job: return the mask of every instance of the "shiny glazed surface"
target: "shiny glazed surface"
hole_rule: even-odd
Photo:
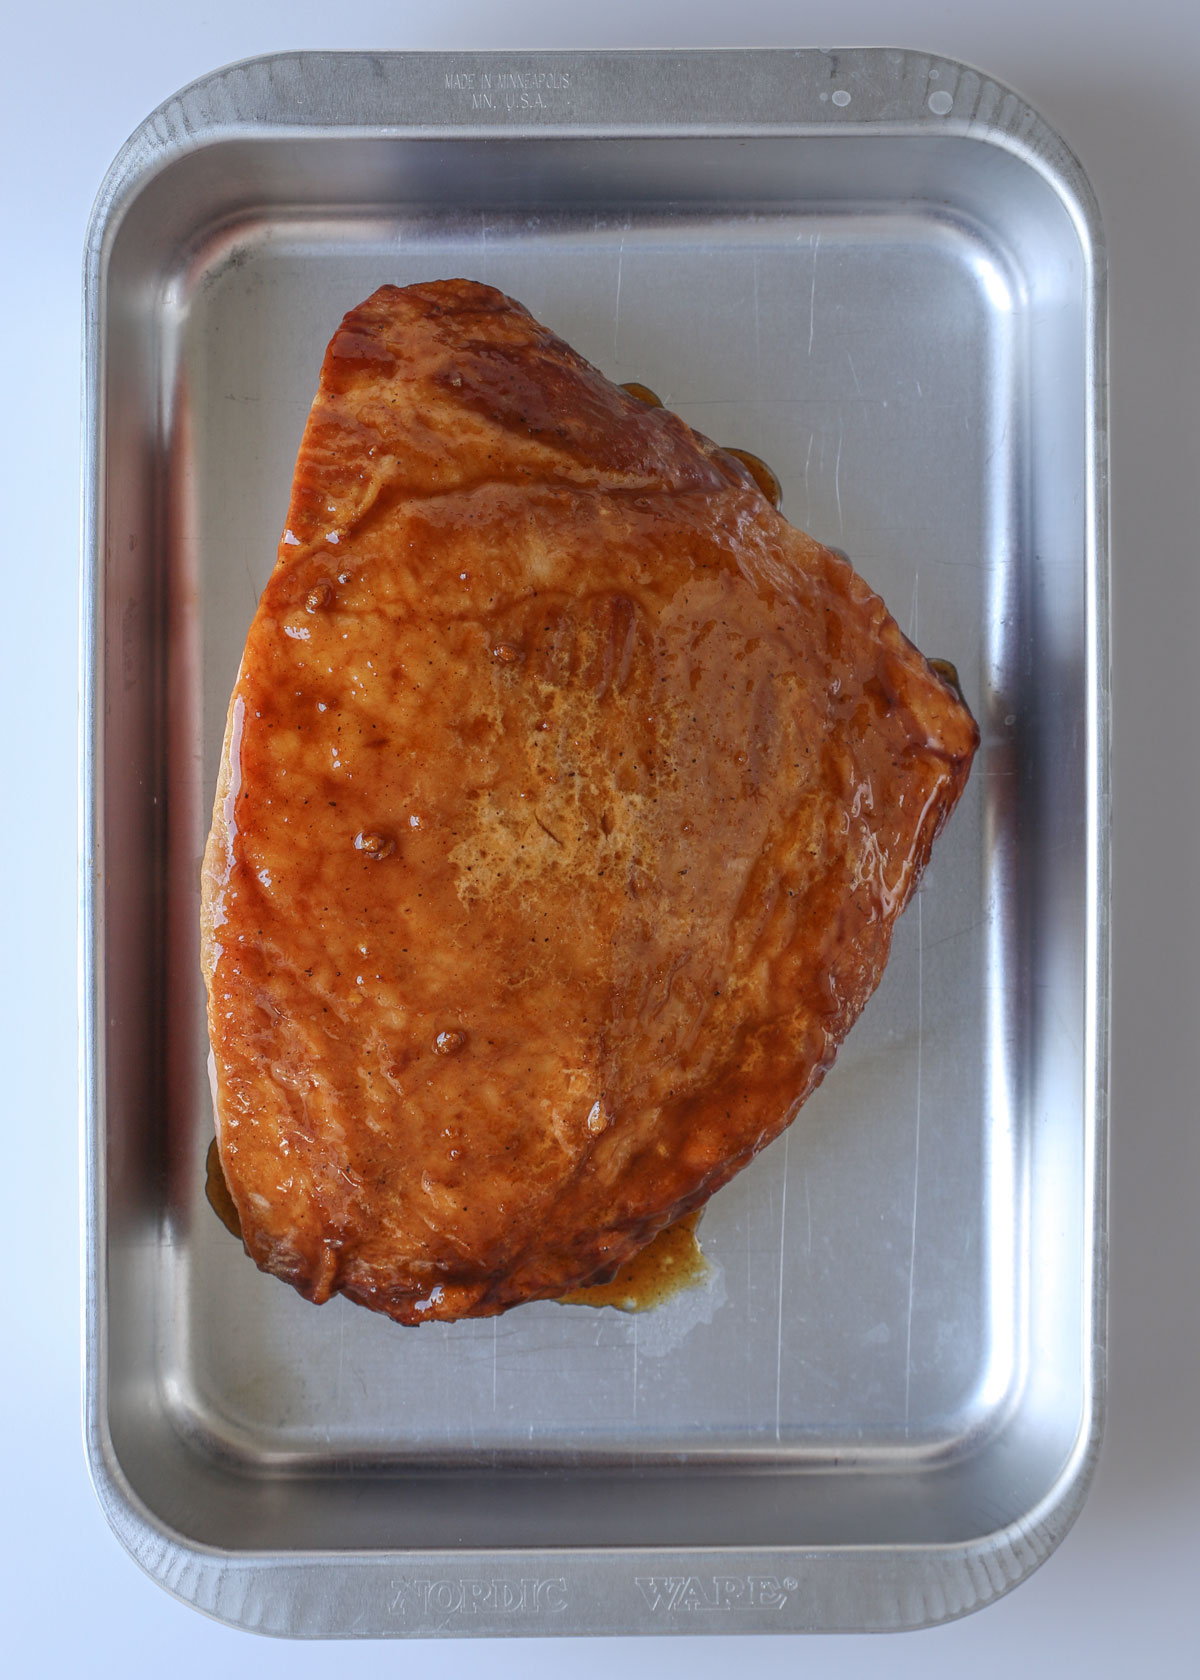
[[[884,969],[892,928],[964,783],[978,736],[967,711],[845,562],[785,523],[740,464],[672,416],[616,388],[500,293],[463,281],[380,291],[346,318],[330,346],[298,463],[280,557],[258,607],[235,690],[205,869],[203,929],[221,1161],[250,1255],[317,1302],[337,1291],[404,1322],[488,1314],[604,1276],[724,1182],[785,1127],[820,1080]]]

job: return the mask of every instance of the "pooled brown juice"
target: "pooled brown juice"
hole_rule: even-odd
[[[240,1240],[242,1236],[240,1219],[223,1173],[216,1138],[210,1143],[206,1158],[206,1181],[205,1190],[206,1198],[217,1216],[230,1232]]]
[[[685,1289],[701,1284],[708,1276],[710,1267],[700,1248],[695,1235],[703,1208],[686,1215],[665,1229],[642,1250],[622,1265],[610,1282],[584,1286],[557,1298],[561,1304],[597,1307],[612,1306],[624,1312],[639,1313],[656,1307]]]

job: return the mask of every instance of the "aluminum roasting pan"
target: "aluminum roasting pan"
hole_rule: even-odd
[[[163,105],[134,135],[105,180],[88,237],[84,903],[87,1208],[87,1432],[92,1472],[109,1521],[137,1560],[175,1594],[233,1625],[291,1635],[901,1629],[963,1614],[1016,1584],[1055,1546],[1080,1508],[1098,1445],[1104,1374],[1107,711],[1105,260],[1094,200],[1076,159],[1021,99],[964,66],[901,50],[665,54],[281,55],[217,72]],[[615,379],[647,382],[702,431],[773,464],[792,520],[849,553],[926,651],[955,660],[984,735],[970,787],[899,930],[889,971],[831,1076],[791,1131],[713,1201],[701,1229],[711,1283],[641,1317],[540,1303],[491,1322],[403,1330],[340,1301],[317,1310],[253,1268],[204,1203],[203,1164],[211,1127],[197,942],[198,869],[228,694],[248,621],[274,555],[296,449],[327,337],[345,310],[380,284],[462,274],[493,282],[519,298]]]

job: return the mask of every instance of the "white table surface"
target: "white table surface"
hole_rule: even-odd
[[[317,1675],[651,1675],[848,1676],[1179,1675],[1200,1672],[1191,1631],[1200,1572],[1200,891],[1197,887],[1200,547],[1200,8],[1191,0],[736,0],[613,0],[574,6],[567,0],[359,0],[344,9],[314,0],[117,0],[51,4],[8,10],[3,30],[1,283],[5,350],[0,408],[3,684],[7,747],[0,886],[7,1182],[0,1407],[4,1461],[0,1586],[9,1674]],[[199,74],[249,54],[295,48],[659,47],[909,45],[967,60],[1020,90],[1076,148],[1100,196],[1111,252],[1115,886],[1109,1427],[1100,1469],[1084,1514],[1056,1555],[1010,1596],[963,1621],[927,1632],[879,1638],[719,1638],[304,1644],[260,1640],[202,1619],[143,1576],[110,1535],[88,1484],[80,1433],[76,1050],[76,689],[81,246],[92,197],[119,144],[156,103]]]

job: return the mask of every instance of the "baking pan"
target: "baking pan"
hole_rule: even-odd
[[[217,72],[166,103],[134,135],[105,180],[88,237],[84,921],[88,1449],[102,1506],[130,1552],[171,1592],[235,1626],[298,1635],[899,1630],[963,1614],[1016,1584],[1055,1546],[1080,1508],[1098,1445],[1103,1389],[1107,715],[1105,259],[1087,179],[1060,139],[1015,95],[960,64],[899,50],[667,54],[280,55]],[[296,451],[325,345],[342,314],[378,286],[462,274],[511,292],[615,380],[645,382],[705,434],[761,455],[781,477],[787,515],[853,560],[927,652],[954,660],[984,737],[968,791],[899,930],[884,983],[797,1125],[711,1202],[700,1230],[709,1280],[643,1315],[540,1302],[491,1321],[405,1330],[339,1300],[318,1310],[253,1267],[204,1201],[204,1159],[212,1129],[197,945],[198,873],[228,696],[255,601],[272,565]]]

